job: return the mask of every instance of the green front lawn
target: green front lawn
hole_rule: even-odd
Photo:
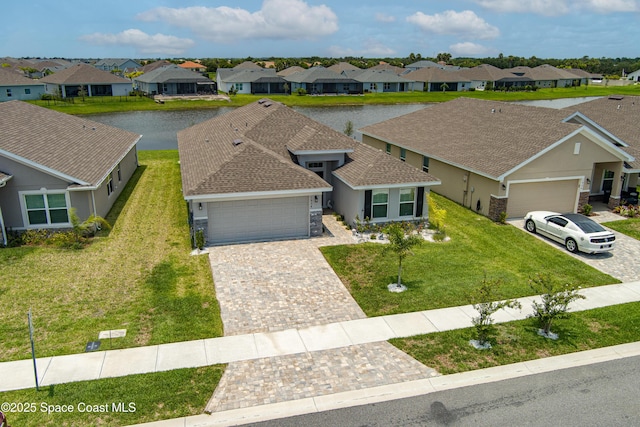
[[[622,220],[609,222],[602,224],[607,227],[634,238],[637,240],[640,240],[640,218],[631,218]]]
[[[367,315],[374,316],[417,311],[469,304],[467,296],[470,289],[478,285],[486,274],[487,279],[500,279],[505,283],[497,293],[499,298],[515,298],[533,294],[528,285],[528,278],[539,272],[548,272],[555,281],[574,282],[586,287],[616,283],[620,281],[587,265],[563,252],[512,226],[498,224],[434,193],[433,198],[446,212],[446,230],[452,241],[440,243],[425,242],[414,251],[415,255],[407,257],[403,263],[402,282],[409,287],[405,293],[390,293],[386,286],[397,281],[397,259],[392,252],[383,255],[383,245],[372,243],[321,248],[325,257]]]
[[[102,342],[101,350],[141,346],[221,336],[223,328],[207,256],[190,256],[191,248],[185,203],[182,197],[177,151],[143,151],[139,153],[140,166],[107,218],[114,229],[97,238],[86,248],[78,250],[38,246],[0,249],[0,294],[2,302],[0,313],[0,361],[30,358],[30,347],[26,313],[32,309],[36,355],[40,357],[83,352],[87,342],[96,340],[101,330],[127,329],[126,337]]]
[[[224,371],[224,365],[216,365],[207,367],[177,370],[148,374],[54,385],[43,387],[38,391],[31,389],[0,393],[0,402],[16,403],[21,405],[28,404],[27,409],[17,413],[8,412],[7,416],[11,426],[31,426],[35,427],[54,426],[118,426],[136,424],[201,414],[212,395]]]

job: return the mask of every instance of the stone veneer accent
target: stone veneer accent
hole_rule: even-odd
[[[315,237],[322,236],[323,232],[322,215],[322,210],[316,211],[310,211],[310,237]]]
[[[504,197],[497,197],[491,194],[489,209],[488,217],[494,221],[499,221],[501,212],[507,212],[506,207],[507,209],[508,198]]]
[[[618,197],[611,196],[609,199],[608,206],[609,209],[613,209],[616,207],[620,205],[620,199],[619,195]]]
[[[582,212],[582,209],[585,204],[589,204],[589,199],[590,191],[581,191],[579,196],[578,205],[578,212]]]

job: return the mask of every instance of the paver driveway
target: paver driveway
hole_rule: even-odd
[[[354,242],[349,232],[335,222],[334,218],[327,216],[322,219],[325,227],[331,231],[333,237],[227,246],[209,248],[212,270],[226,335],[230,335],[283,330],[321,325],[366,317],[319,251],[319,246]],[[439,374],[386,342],[378,342],[320,351],[302,351],[296,354],[230,363],[206,408],[210,412],[274,403],[426,378]]]

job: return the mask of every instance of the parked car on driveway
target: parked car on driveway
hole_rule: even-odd
[[[614,247],[615,235],[594,221],[584,215],[571,213],[566,214],[562,214],[546,211],[534,211],[526,214],[525,219],[525,227],[527,231],[543,235],[564,245],[568,251],[575,253],[579,251],[587,253],[601,253],[611,251]]]

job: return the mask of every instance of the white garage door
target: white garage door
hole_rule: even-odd
[[[576,206],[578,195],[578,180],[566,180],[564,181],[550,181],[530,183],[514,184],[510,184],[507,212],[510,217],[523,217],[527,212],[537,210],[545,210],[563,213],[569,212],[573,212]]]
[[[287,198],[215,202],[208,203],[208,214],[209,218],[208,235],[209,243],[215,244],[305,237],[309,236],[309,201],[307,196]]]

